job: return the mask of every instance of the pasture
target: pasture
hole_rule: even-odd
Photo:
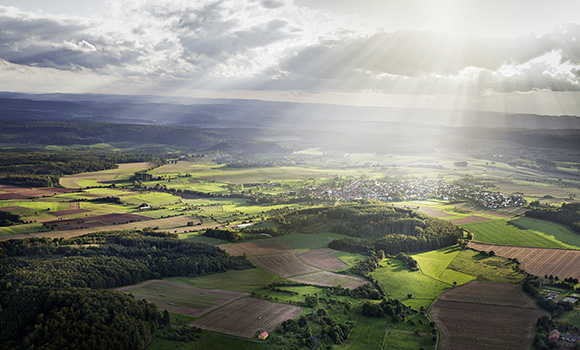
[[[167,278],[167,280],[199,288],[209,289],[213,289],[217,288],[242,292],[250,293],[258,290],[269,284],[279,281],[280,277],[260,268],[255,268],[244,270],[235,270],[203,276],[193,277],[173,277]]]
[[[527,272],[539,276],[550,275],[557,276],[561,279],[572,277],[580,279],[580,251],[576,250],[549,249],[543,248],[514,247],[483,244],[472,242],[468,245],[474,249],[487,252],[492,250],[499,256],[509,258],[517,258],[520,263],[522,268]]]
[[[486,349],[490,348],[503,349],[531,349],[533,337],[533,326],[538,318],[546,313],[536,307],[532,300],[523,293],[520,286],[476,282],[472,282],[463,286],[452,289],[444,293],[434,305],[430,314],[442,332],[441,343],[441,349]]]
[[[476,277],[478,281],[501,283],[516,284],[522,282],[525,277],[521,272],[514,270],[514,263],[509,261],[504,258],[498,256],[494,257],[485,256],[477,252],[470,250],[462,250],[448,266],[448,269]]]
[[[212,331],[222,333],[249,338],[253,338],[261,331],[266,331],[271,332],[285,320],[298,317],[302,312],[302,308],[292,305],[278,303],[252,298],[244,298],[233,303],[227,305],[195,321],[190,325]]]
[[[455,281],[458,286],[464,284],[476,278],[477,277],[448,269],[448,267],[460,252],[461,248],[457,245],[438,250],[417,254],[411,255],[418,263],[421,269],[421,272],[428,276],[448,284],[453,284]]]
[[[298,282],[305,283],[322,286],[341,286],[344,288],[353,289],[368,283],[369,282],[358,276],[353,276],[338,274],[326,271],[319,271],[317,272],[287,278],[290,280]]]
[[[520,228],[516,223],[521,223],[522,221],[497,220],[468,224],[459,225],[473,234],[475,241],[492,244],[517,246],[526,247],[550,248],[563,249],[573,247],[556,239],[555,235],[550,235],[534,230]],[[528,225],[528,220],[523,222]]]
[[[169,281],[161,280],[150,280],[139,284],[115,289],[127,294],[131,294],[138,300],[144,299],[157,305],[160,310],[166,310],[173,313],[180,314],[192,317],[198,317],[211,311],[223,305],[248,295],[247,293],[215,289],[202,289]]]

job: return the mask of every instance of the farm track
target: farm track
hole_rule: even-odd
[[[476,242],[470,242],[469,247],[476,250],[489,252],[493,250],[496,255],[507,258],[516,258],[520,262],[521,266],[526,272],[539,276],[550,275],[557,276],[562,279],[570,277],[580,278],[580,251],[574,250],[547,248],[534,248],[496,245]]]

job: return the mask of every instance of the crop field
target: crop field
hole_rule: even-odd
[[[353,289],[368,283],[368,281],[356,276],[351,276],[339,274],[334,273],[326,271],[321,271],[288,278],[293,281],[323,286],[341,286],[344,288]]]
[[[94,216],[89,216],[78,218],[63,220],[62,219],[44,222],[45,225],[52,226],[59,230],[71,230],[89,227],[98,227],[102,226],[124,224],[142,221],[151,220],[149,217],[132,214],[117,214],[113,213],[109,214]]]
[[[558,223],[529,217],[519,217],[509,221],[509,223],[514,225],[522,229],[533,230],[541,233],[552,239],[562,242],[565,244],[576,247],[580,249],[580,234],[571,230],[567,227]]]
[[[220,247],[227,252],[232,255],[241,255],[245,254],[249,256],[270,255],[287,254],[293,252],[291,248],[285,245],[277,240],[271,239],[273,240],[267,240],[255,242],[250,242],[246,243],[225,245]]]
[[[333,240],[338,239],[345,237],[344,235],[326,232],[326,233],[311,234],[307,234],[297,233],[285,235],[276,238],[276,239],[293,249],[299,250],[304,249],[312,249],[323,248],[327,247],[329,243]]]
[[[255,268],[244,270],[235,270],[203,276],[193,277],[173,277],[166,280],[195,287],[207,289],[213,289],[217,288],[236,291],[249,293],[261,289],[266,285],[279,281],[280,277],[260,268]]]
[[[487,221],[489,221],[492,219],[476,216],[468,216],[460,218],[452,219],[448,220],[455,225],[460,225],[476,223]]]
[[[320,271],[320,269],[314,267],[306,264],[296,256],[298,255],[292,253],[292,254],[262,255],[258,255],[250,256],[250,258],[257,266],[283,277],[295,276]]]
[[[538,318],[546,313],[537,308],[532,300],[523,293],[520,286],[476,282],[472,282],[463,286],[452,289],[443,294],[433,306],[431,315],[443,333],[441,349],[530,349],[533,337],[533,326]]]
[[[334,271],[343,269],[347,267],[347,264],[340,260],[336,255],[339,251],[328,248],[320,248],[307,251],[300,252],[296,253],[300,260],[304,262],[309,265],[317,267],[325,270]]]
[[[549,236],[543,233],[533,230],[523,229],[506,220],[495,220],[483,222],[461,225],[461,227],[473,233],[475,241],[492,244],[516,246],[527,247],[550,248],[571,248],[571,246],[561,242],[553,236]]]
[[[561,279],[572,277],[580,279],[580,251],[576,250],[569,250],[538,248],[516,247],[482,244],[473,242],[468,245],[474,249],[487,252],[493,250],[496,255],[508,258],[517,258],[520,262],[522,268],[527,272],[539,276],[550,275],[557,276]]]
[[[266,331],[271,332],[285,320],[298,317],[302,312],[302,308],[291,305],[278,303],[252,298],[244,298],[231,304],[229,304],[195,321],[190,325],[212,331],[222,333],[249,338],[255,337],[259,331]]]
[[[198,317],[207,313],[223,305],[248,295],[248,293],[215,289],[203,289],[164,280],[150,280],[136,285],[119,288],[117,290],[134,295],[137,300],[144,299],[157,305],[160,310],[167,310],[170,312],[184,315],[192,317]]]

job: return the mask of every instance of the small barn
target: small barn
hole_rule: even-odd
[[[560,337],[560,332],[557,330],[555,329],[551,331],[548,337],[548,341],[550,342],[553,341],[558,341]]]
[[[265,331],[261,332],[258,336],[259,339],[264,340],[268,337],[269,333]]]

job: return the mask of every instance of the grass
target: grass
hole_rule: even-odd
[[[147,349],[150,350],[223,350],[229,349],[244,350],[250,350],[271,349],[271,346],[267,342],[261,343],[248,341],[223,335],[208,333],[202,333],[201,338],[187,343],[179,341],[175,341],[157,337]]]
[[[194,321],[197,318],[193,317],[169,312],[170,317],[170,321],[172,324],[179,325],[187,325]]]
[[[221,239],[209,237],[204,236],[197,232],[189,232],[191,233],[187,233],[179,234],[179,238],[184,240],[196,242],[200,242],[208,244],[215,246],[226,244],[229,243],[226,241]],[[192,227],[195,228],[195,226]]]
[[[302,234],[300,233],[285,235],[276,238],[279,240],[279,241],[287,245],[291,248],[297,250],[311,249],[326,248],[330,242],[336,239],[339,239],[345,237],[342,235],[333,233],[325,232],[327,233],[311,234]]]
[[[527,229],[523,229],[517,226],[510,221],[504,219],[500,220],[496,220],[469,224],[459,225],[463,228],[474,234],[474,240],[486,243],[515,246],[527,247],[550,248],[557,248],[561,249],[572,248],[578,249],[578,247],[563,243],[554,237],[538,231]],[[524,224],[529,225],[530,221],[523,221]],[[518,220],[514,222],[520,223]]]
[[[345,263],[350,267],[354,266],[360,262],[367,258],[367,256],[359,254],[339,251],[341,252],[339,252],[335,253],[335,256]]]
[[[418,262],[422,272],[426,275],[448,284],[453,284],[455,281],[457,285],[461,285],[475,279],[476,277],[459,272],[447,269],[449,265],[456,257],[460,253],[461,249],[458,245],[453,246],[433,251],[411,255]]]
[[[477,277],[477,280],[481,281],[501,283],[512,283],[516,284],[522,282],[525,277],[521,272],[517,272],[512,268],[513,264],[504,258],[498,257],[488,257],[472,250],[463,250],[455,258],[448,267],[449,269],[469,275]]]
[[[230,271],[197,277],[177,277],[167,278],[167,280],[188,285],[206,289],[221,289],[245,292],[251,292],[256,291],[271,283],[276,282],[282,278],[260,268],[254,268],[240,271]]]
[[[9,235],[23,234],[27,234],[37,232],[49,231],[40,223],[32,223],[30,224],[26,224],[16,225],[10,226],[0,227],[0,236]]]
[[[212,306],[225,297],[222,295],[209,293],[205,295],[197,295],[193,297],[191,296],[195,293],[188,289],[164,284],[162,283],[154,282],[150,284],[125,290],[123,292],[127,294],[131,294],[138,300],[144,299],[150,302],[157,304],[161,309],[169,303],[173,303],[178,306],[183,306],[191,308],[197,308],[204,309]]]
[[[377,269],[371,274],[380,284],[390,298],[398,299],[406,305],[418,309],[422,306],[426,308],[431,304],[434,299],[444,291],[452,287],[450,284],[435,279],[423,274],[419,271],[411,271],[404,267],[401,261],[393,259],[385,259],[381,267]],[[406,296],[411,293],[413,297],[410,299]]]

